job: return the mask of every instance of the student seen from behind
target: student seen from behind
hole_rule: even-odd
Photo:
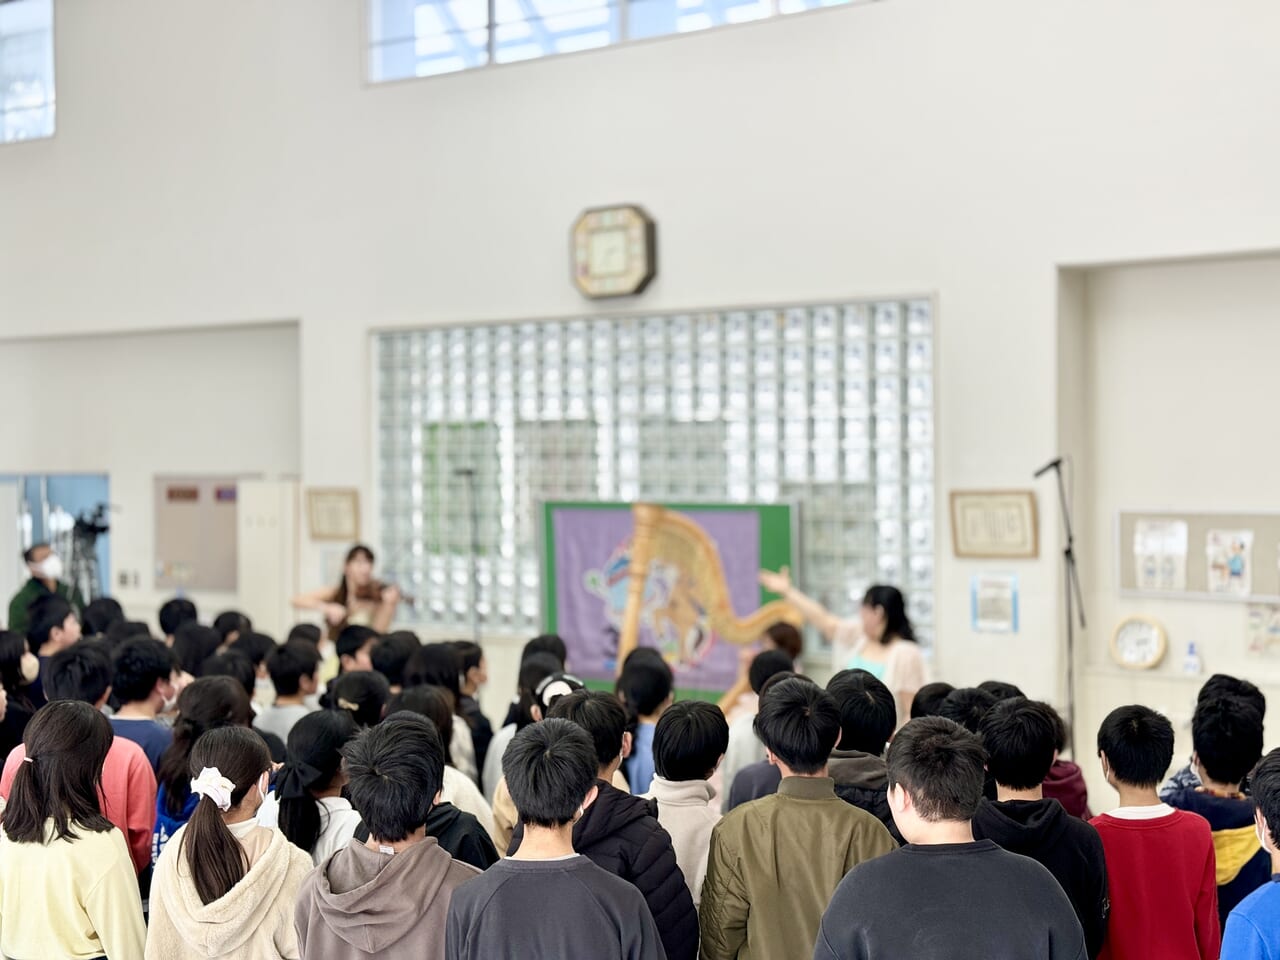
[[[1263,743],[1263,719],[1248,700],[1232,696],[1200,700],[1193,715],[1192,732],[1194,752],[1192,763],[1201,785],[1174,791],[1165,801],[1175,808],[1198,814],[1207,820],[1214,834],[1220,918],[1225,926],[1227,916],[1248,895],[1271,879],[1270,856],[1263,848],[1255,828],[1255,806],[1242,790],[1243,782],[1261,758]]]
[[[31,651],[26,636],[12,631],[0,631],[0,683],[3,687],[7,705],[0,726],[0,754],[6,757],[17,746],[22,743],[25,728],[38,707],[32,700],[32,684],[39,679],[40,662]]]
[[[328,858],[307,879],[297,900],[295,920],[303,960],[329,960],[334,957],[394,960],[440,960],[445,956],[444,927],[456,889],[479,875],[479,871],[450,857],[427,832],[427,823],[441,787],[444,765],[444,745],[433,725],[422,717],[402,712],[361,733],[344,748],[350,801],[368,828],[368,840],[352,840]]]
[[[314,710],[304,701],[316,693],[319,683],[318,677],[321,658],[315,648],[304,642],[292,642],[275,648],[266,659],[266,664],[275,692],[274,704],[259,711],[254,726],[287,741],[293,725]]]
[[[947,682],[932,682],[921,687],[913,698],[910,710],[910,719],[917,719],[930,716],[940,716],[941,705],[956,688]]]
[[[458,655],[453,645],[448,643],[425,644],[414,652],[405,668],[405,686],[409,687],[426,684],[445,688],[452,695],[455,714],[461,697],[460,686],[460,665]],[[479,785],[481,781],[481,772],[477,765],[475,748],[469,725],[465,721],[452,725],[450,751],[453,765]]]
[[[765,761],[765,751],[754,729],[755,713],[744,714],[730,724],[730,741],[721,770],[722,795],[721,800],[723,813],[731,809],[730,796],[737,773],[749,765]],[[793,671],[793,660],[783,649],[768,649],[756,655],[749,669],[749,682],[752,690],[759,698],[766,683],[777,674]]]
[[[813,949],[823,911],[844,874],[858,864],[886,854],[897,846],[885,826],[874,816],[838,798],[827,765],[840,733],[840,711],[833,697],[809,680],[793,677],[776,684],[762,699],[754,725],[770,760],[783,774],[777,794],[732,809],[713,830],[700,910],[702,960],[747,960],[753,958],[808,956]]]
[[[1216,861],[1211,827],[1202,817],[1176,809],[1160,801],[1156,788],[1172,763],[1175,733],[1168,719],[1148,708],[1136,705],[1118,708],[1105,719],[1098,733],[1098,749],[1104,777],[1119,794],[1120,807],[1091,821],[1102,839],[1107,864],[1111,905],[1107,938],[1101,956],[1106,960],[1212,960],[1219,955],[1221,928],[1217,904]]]
[[[897,727],[897,702],[891,691],[875,676],[863,670],[844,670],[832,677],[826,688],[840,708],[841,732],[837,747],[832,753],[829,768],[837,796],[877,817],[897,840],[901,843],[887,800],[887,767],[883,756],[887,742]]]
[[[890,807],[908,846],[854,868],[840,884],[823,916],[814,960],[974,960],[1085,960],[1085,938],[1068,898],[1050,872],[1031,859],[1009,853],[990,840],[975,840],[972,821],[982,799],[985,754],[978,738],[952,721],[934,716],[911,721],[895,735],[887,756]]]
[[[1098,957],[1105,937],[1109,904],[1106,864],[1100,837],[1092,826],[1069,815],[1057,800],[1043,798],[1043,783],[1056,756],[1056,714],[1048,705],[1021,698],[1001,700],[984,718],[979,732],[988,757],[988,769],[997,784],[998,801],[983,801],[972,823],[975,839],[991,839],[1007,851],[1032,858],[1046,867],[1056,878],[1070,900],[1083,929],[1089,957]]]
[[[503,757],[503,771],[520,815],[523,838],[514,853],[454,893],[446,929],[447,960],[477,960],[522,955],[570,960],[659,960],[666,955],[651,910],[635,887],[597,865],[575,848],[575,823],[590,813],[604,784],[598,780],[598,750],[582,726],[557,717],[521,729]]]
[[[752,728],[752,735],[761,749],[761,759],[742,768],[733,776],[731,784],[725,781],[728,791],[727,804],[722,802],[722,809],[726,812],[751,801],[775,794],[781,781],[781,774],[778,767],[764,758],[762,747]],[[756,701],[756,713],[760,703],[779,682],[799,676],[790,670],[773,673],[760,687]],[[734,725],[730,724],[730,752],[734,747]],[[750,720],[754,725],[754,715]]]
[[[1222,957],[1226,960],[1274,960],[1280,956],[1280,848],[1276,838],[1280,836],[1280,750],[1275,750],[1265,757],[1254,773],[1252,780],[1252,797],[1255,808],[1255,826],[1259,843],[1269,857],[1271,880],[1248,896],[1236,907],[1227,920],[1222,947]]]
[[[172,646],[178,631],[183,624],[198,622],[198,612],[194,603],[188,599],[176,597],[164,603],[161,607],[158,614],[158,620],[162,634],[167,644]],[[219,643],[221,639],[219,634]]]
[[[348,625],[341,630],[336,641],[336,652],[338,657],[340,673],[355,671],[369,671],[373,669],[371,650],[378,640],[379,634],[371,628],[358,625]]]
[[[708,702],[694,700],[674,704],[666,710],[658,721],[654,732],[653,753],[656,771],[646,797],[656,803],[659,824],[670,834],[677,861],[696,906],[699,902],[706,871],[711,832],[721,818],[715,790],[709,783],[728,746],[728,724],[720,708]]]
[[[360,670],[342,673],[328,684],[326,691],[320,702],[324,708],[348,711],[359,727],[364,728],[376,725],[383,717],[390,698],[390,688],[385,678],[376,672]]]
[[[250,709],[251,723],[266,743],[275,763],[282,763],[286,758],[285,741],[274,734],[258,728],[256,722],[260,707],[252,701],[257,682],[256,671],[251,661],[240,652],[228,651],[212,656],[205,660],[202,666],[201,677],[229,677],[238,683],[250,699]]]
[[[624,667],[618,682],[618,692],[625,706],[632,711],[637,721],[633,739],[633,749],[624,766],[624,772],[632,792],[639,794],[647,792],[654,775],[653,741],[656,725],[673,700],[673,676],[670,668],[659,656],[631,657]]]
[[[170,712],[176,707],[177,689],[175,681],[176,665],[171,649],[160,641],[148,638],[129,639],[116,649],[113,659],[113,691],[121,705],[110,721],[116,735],[135,742],[142,748],[154,770],[158,770],[162,755],[172,742],[172,728],[156,719],[159,715]]]
[[[495,803],[494,795],[502,778],[502,759],[506,748],[520,729],[539,720],[542,716],[534,717],[536,691],[541,683],[549,677],[563,671],[562,660],[549,653],[534,651],[522,660],[517,680],[517,697],[512,709],[512,715],[504,726],[496,733],[490,746],[482,773],[481,785],[486,798],[491,804]]]
[[[155,814],[156,777],[144,751],[138,744],[123,737],[112,737],[103,766],[99,796],[103,815],[124,834],[136,871],[141,875],[150,864],[150,836]],[[46,668],[46,687],[51,701],[73,700],[88,704],[100,711],[111,695],[112,666],[108,655],[101,644],[85,642],[76,644],[51,658]],[[0,796],[9,797],[16,775],[24,764],[25,746],[19,746],[9,755],[0,778]]]
[[[1250,704],[1265,721],[1266,711],[1266,697],[1257,686],[1248,681],[1224,674],[1214,674],[1203,684],[1197,695],[1197,704],[1227,696],[1241,698]],[[1190,763],[1173,773],[1160,789],[1160,797],[1167,803],[1176,792],[1189,788],[1194,788],[1201,785],[1194,763]],[[1249,794],[1247,781],[1244,785],[1244,793]]]
[[[146,950],[146,960],[168,960],[196,950],[205,957],[226,960],[290,960],[299,956],[293,916],[299,889],[313,866],[311,856],[288,841],[279,830],[261,827],[254,818],[266,794],[272,762],[263,739],[245,726],[210,729],[197,740],[189,755],[190,792],[198,800],[189,821],[178,830],[159,858],[153,880]]]
[[[124,836],[100,810],[98,788],[113,735],[105,716],[88,703],[58,699],[39,711],[25,729],[24,757],[9,789],[0,836],[0,953],[7,957],[142,957],[145,933],[137,876]]]

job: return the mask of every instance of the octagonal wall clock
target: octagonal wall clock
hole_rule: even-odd
[[[572,277],[575,285],[585,297],[597,299],[631,296],[641,293],[656,276],[656,223],[641,207],[633,205],[588,209],[580,216],[573,227],[571,241]]]

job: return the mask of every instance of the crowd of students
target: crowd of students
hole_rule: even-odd
[[[741,682],[719,703],[675,699],[672,671],[655,651],[639,648],[624,661],[614,690],[589,689],[568,670],[564,641],[548,634],[526,644],[509,713],[495,730],[475,699],[487,677],[484,651],[473,643],[423,644],[412,634],[345,623],[329,643],[317,626],[299,625],[279,644],[234,611],[203,627],[189,600],[164,604],[158,640],[111,601],[94,601],[78,615],[71,598],[47,592],[30,604],[22,632],[0,632],[0,734],[8,751],[0,781],[0,954],[10,957],[487,959],[517,954],[558,960],[986,958],[997,960],[1258,960],[1280,956],[1280,750],[1263,756],[1264,697],[1250,682],[1217,675],[1204,685],[1194,716],[1192,762],[1164,781],[1173,761],[1174,729],[1160,713],[1138,705],[1117,708],[1097,731],[1097,761],[1119,800],[1114,810],[1092,818],[1080,769],[1060,756],[1067,733],[1057,712],[1002,681],[967,689],[917,681],[907,700],[875,672],[876,652],[821,686],[800,673],[801,634],[780,624],[744,662]],[[869,593],[870,620],[896,624],[886,645],[908,641],[910,624],[877,608]]]

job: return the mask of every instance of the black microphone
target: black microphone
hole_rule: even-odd
[[[1053,460],[1034,473],[1034,478],[1039,478],[1050,471],[1060,467],[1063,460],[1062,456]]]
[[[456,468],[453,472],[454,475],[460,477],[472,477],[476,475],[476,470],[473,468],[465,467],[463,468]]]

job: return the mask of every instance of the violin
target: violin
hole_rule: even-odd
[[[397,585],[374,579],[365,585],[356,588],[350,599],[360,602],[382,603],[384,590]],[[400,599],[411,606],[415,604],[415,598],[402,593]]]

